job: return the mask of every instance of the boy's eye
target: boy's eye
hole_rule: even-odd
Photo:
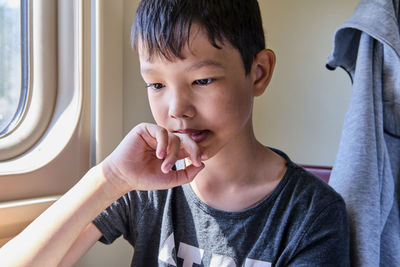
[[[208,85],[216,80],[212,78],[207,78],[209,79],[202,79],[196,80],[192,83],[195,85],[198,85],[203,86]]]
[[[155,90],[159,90],[163,88],[164,86],[163,84],[159,83],[151,83],[153,84],[148,84],[147,87],[148,88]]]

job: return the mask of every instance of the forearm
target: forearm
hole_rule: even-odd
[[[92,169],[69,191],[40,216],[21,233],[7,244],[0,251],[0,266],[56,266],[67,252],[70,247],[79,235],[92,220],[104,209],[120,196],[123,193],[117,191],[115,185],[106,181],[101,168],[99,166]]]
[[[131,190],[154,190],[171,188],[192,181],[197,174],[204,168],[204,164],[200,161],[201,155],[199,146],[187,135],[178,136],[170,133],[165,129],[153,124],[142,123],[130,131],[118,147],[99,165],[90,170],[76,185],[31,224],[20,234],[0,249],[0,266],[57,266],[66,254],[85,227],[104,209],[121,196]],[[171,172],[168,166],[174,163],[181,157],[189,156],[194,163],[183,170]],[[76,250],[72,249],[71,253]]]

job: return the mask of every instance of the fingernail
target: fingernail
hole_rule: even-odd
[[[165,151],[161,151],[160,153],[159,151],[159,157],[160,159],[164,159],[166,155],[166,152]]]
[[[168,173],[172,168],[174,166],[170,163],[168,164],[167,164],[165,168]]]

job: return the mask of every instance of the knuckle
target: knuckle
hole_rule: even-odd
[[[163,127],[158,127],[158,130],[160,134],[164,135],[168,134],[168,131]]]
[[[166,140],[168,137],[168,133],[166,129],[161,127],[160,126],[157,130],[157,136],[162,140]]]
[[[148,123],[142,122],[140,123],[135,127],[140,128],[146,128],[148,125]]]
[[[150,134],[151,132],[151,124],[143,122],[142,122],[137,125],[136,125],[134,129],[136,129],[137,132]]]
[[[173,134],[169,134],[169,137],[171,141],[175,143],[180,144],[181,140],[180,139],[177,135]]]

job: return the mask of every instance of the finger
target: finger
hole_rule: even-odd
[[[157,125],[148,123],[141,123],[134,128],[135,132],[139,135],[149,148],[156,150],[157,148],[157,132],[159,132],[162,128]]]
[[[156,154],[157,158],[162,159],[163,159],[166,157],[168,145],[168,132],[165,128],[159,127],[158,128],[156,131],[155,135],[157,143]]]
[[[183,150],[179,156],[181,158],[185,158],[183,157],[189,156],[192,162],[196,167],[200,167],[202,163],[201,160],[201,152],[200,148],[197,143],[192,140],[187,134],[177,134],[181,141],[181,148],[183,148]]]
[[[165,158],[168,145],[168,131],[164,128],[154,124],[147,123],[143,123],[139,125],[139,131],[140,135],[150,148],[156,150],[156,157],[160,159],[164,159]]]
[[[187,168],[182,170],[171,172],[170,171],[170,175],[174,175],[174,177],[172,181],[171,180],[172,186],[178,186],[183,184],[190,183],[196,176],[205,166],[204,163],[200,163],[202,164],[198,167],[197,167],[193,165],[188,166]]]
[[[161,170],[165,173],[167,173],[170,171],[172,167],[178,159],[181,143],[180,139],[176,135],[169,133],[168,134],[168,144],[167,153],[165,158],[161,166]]]

